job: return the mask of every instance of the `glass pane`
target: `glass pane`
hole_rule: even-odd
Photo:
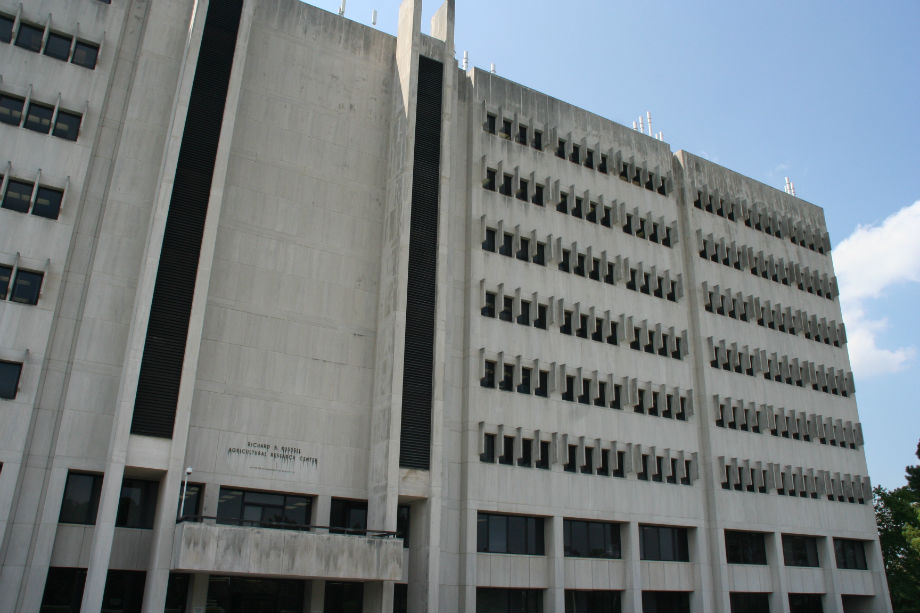
[[[22,99],[4,95],[0,95],[0,122],[6,123],[12,125],[19,125],[21,121],[22,113],[24,102]]]
[[[39,187],[35,203],[32,210],[32,214],[50,219],[57,219],[59,215],[63,194],[61,190],[45,187]]]
[[[67,140],[76,141],[79,131],[82,115],[64,111],[59,111],[55,125],[53,135]]]
[[[521,554],[529,553],[527,546],[527,518],[518,516],[508,516],[508,553]]]
[[[588,524],[588,539],[590,555],[593,557],[602,557],[607,554],[608,546],[604,537],[605,525],[597,522],[592,522]]]
[[[59,519],[60,523],[67,523],[93,524],[95,520],[99,492],[101,485],[101,477],[97,475],[74,473],[68,473]]]
[[[34,102],[30,102],[24,126],[28,129],[43,133],[48,133],[50,129],[53,112],[53,108],[40,104]]]
[[[26,49],[37,52],[41,49],[43,34],[43,29],[29,24],[21,23],[15,44]]]
[[[91,69],[95,68],[98,54],[98,46],[80,41],[75,44],[74,53],[72,60],[72,63]]]
[[[488,552],[489,541],[488,537],[489,523],[489,516],[481,513],[477,517],[477,552]]]
[[[9,43],[12,37],[12,29],[14,21],[11,17],[4,16],[0,16],[0,42],[4,42]]]
[[[72,37],[55,33],[51,33],[45,46],[44,54],[58,59],[66,61],[69,55]]]
[[[219,496],[217,515],[219,522],[231,523],[235,523],[241,518],[242,508],[242,498],[243,492],[239,490],[226,489],[221,488]]]
[[[62,612],[79,611],[80,609],[86,574],[86,569],[78,568],[49,567],[40,612]]]
[[[258,505],[252,505],[246,504],[243,508],[242,520],[247,524],[258,524],[262,522],[263,518],[263,507]]]
[[[27,182],[13,180],[9,180],[7,189],[2,202],[2,208],[4,208],[24,213],[28,212],[31,200],[34,184]]]
[[[0,299],[5,299],[9,288],[9,283],[12,273],[12,268],[5,266],[0,266]]]
[[[152,529],[154,514],[157,500],[158,482],[138,479],[123,479],[116,520],[116,526],[131,528]]]
[[[588,545],[588,527],[587,522],[581,521],[574,521],[572,527],[572,547],[573,555],[578,556],[584,556],[588,555],[589,548]]]
[[[9,399],[14,399],[18,390],[18,386],[21,372],[22,364],[13,362],[0,362],[0,398]]]
[[[245,494],[245,503],[248,505],[252,504],[263,505],[267,505],[283,507],[284,503],[284,496],[281,494],[276,494],[264,492],[257,492],[247,491]]]
[[[500,515],[491,515],[489,518],[489,544],[488,551],[494,553],[507,553],[507,517]]]
[[[283,522],[299,526],[303,526],[309,524],[309,517],[310,501],[307,497],[293,496],[286,496]]]
[[[184,506],[183,503],[183,497],[180,489],[179,504],[177,510],[177,516],[184,517],[200,515],[200,504],[203,492],[203,485],[199,484],[188,484],[187,488],[185,491]]]
[[[27,304],[36,304],[38,300],[43,277],[42,273],[33,272],[21,269],[17,271],[16,278],[13,285],[13,289],[9,299],[12,301]]]

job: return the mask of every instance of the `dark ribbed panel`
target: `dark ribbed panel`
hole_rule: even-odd
[[[438,199],[439,187],[442,83],[443,67],[440,62],[424,57],[419,57],[417,108],[411,211],[406,324],[400,452],[400,466],[428,470],[430,463],[431,409],[432,400],[437,260]]]
[[[242,0],[212,0],[208,9],[180,150],[154,290],[131,427],[131,433],[172,438],[176,407],[204,225],[242,5]]]

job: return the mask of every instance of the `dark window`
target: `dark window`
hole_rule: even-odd
[[[200,515],[202,507],[204,490],[204,485],[199,483],[189,483],[185,489],[180,489],[180,494],[177,509],[177,517],[194,517]],[[183,502],[183,490],[184,492],[184,505]]]
[[[583,198],[579,197],[575,197],[575,204],[570,213],[575,217],[579,219],[583,217]]]
[[[110,569],[107,574],[103,597],[101,611],[116,613],[140,613],[142,604],[146,577],[146,571],[114,570]]]
[[[544,555],[544,519],[540,517],[509,515],[479,512],[477,520],[477,551],[488,553],[503,553],[533,555]]]
[[[152,529],[157,499],[157,495],[159,483],[155,481],[127,478],[123,478],[116,519],[116,526],[121,527],[147,529]]]
[[[24,105],[24,99],[3,94],[0,94],[0,122],[17,126],[21,123],[22,113]]]
[[[816,537],[789,535],[783,534],[782,541],[785,566],[819,567],[819,562]]]
[[[503,450],[502,454],[498,459],[498,464],[509,465],[514,465],[514,437],[510,436],[503,436]]]
[[[502,119],[502,126],[499,135],[504,138],[509,139],[511,138],[512,125],[512,121],[507,119]]]
[[[528,130],[527,126],[519,125],[518,136],[517,134],[516,141],[517,143],[525,145],[528,143],[528,138],[527,134]]]
[[[517,387],[517,392],[524,394],[530,394],[531,388],[531,377],[532,369],[524,367],[522,367],[521,372],[522,372],[521,383]]]
[[[539,441],[540,456],[535,465],[536,468],[540,469],[549,470],[550,466],[550,443],[547,441]]]
[[[476,588],[476,613],[535,613],[543,610],[542,597],[543,590],[536,589],[486,588]]]
[[[486,173],[486,177],[483,183],[483,188],[491,191],[495,191],[496,187],[496,170],[487,167]]]
[[[769,593],[739,592],[730,592],[730,601],[731,613],[770,613],[769,602]]]
[[[565,594],[565,613],[621,613],[621,591],[615,590],[574,590],[566,589]]]
[[[30,101],[24,125],[28,129],[46,134],[50,131],[52,118],[54,111],[53,107]]]
[[[570,311],[564,311],[563,316],[563,321],[559,331],[563,334],[572,335],[572,317],[573,313]]]
[[[49,567],[40,612],[43,613],[62,613],[79,612],[81,605],[86,576],[86,568]]]
[[[544,206],[544,186],[540,184],[536,184],[534,190],[534,194],[531,201],[534,205]]]
[[[34,187],[33,183],[10,179],[1,206],[7,209],[23,213],[28,213],[31,202],[31,199]]]
[[[12,272],[12,267],[0,265],[0,299],[6,299]]]
[[[574,395],[575,381],[575,376],[565,376],[565,388],[562,394],[562,400],[569,401],[574,401],[575,399]]]
[[[485,301],[484,305],[481,309],[481,314],[486,317],[495,317],[496,294],[491,292],[485,292]]]
[[[40,27],[24,23],[20,23],[19,30],[16,39],[15,44],[20,47],[36,52],[41,50],[44,29]]]
[[[535,395],[541,397],[548,397],[548,371],[544,371],[540,370],[538,374],[538,385],[535,389]]]
[[[725,543],[727,562],[731,564],[750,564],[763,565],[767,564],[766,555],[765,539],[763,533],[725,530]]]
[[[522,201],[527,202],[529,198],[529,181],[520,178],[519,184],[519,188],[515,195],[517,199]]]
[[[528,467],[532,467],[533,462],[532,457],[532,452],[533,440],[525,438],[522,441],[522,455],[517,461],[517,466]]]
[[[543,148],[542,141],[543,132],[536,130],[534,132],[532,144],[533,148],[540,150]]]
[[[503,308],[499,313],[499,319],[503,321],[509,322],[513,322],[513,304],[514,300],[513,297],[505,296],[502,303]]]
[[[649,469],[648,465],[649,461],[649,456],[646,454],[642,454],[641,459],[641,470],[637,474],[637,479],[647,481],[649,480]],[[636,407],[641,406],[641,403]]]
[[[497,119],[495,115],[490,113],[491,114],[487,114],[487,118],[485,128],[488,133],[492,134],[496,134],[496,119]]]
[[[503,376],[499,384],[499,389],[502,391],[506,391],[510,392],[513,391],[513,385],[514,365],[510,364],[505,364],[503,367]]]
[[[494,463],[495,459],[495,441],[496,435],[488,433],[484,435],[483,447],[483,451],[480,455],[480,462]]]
[[[816,593],[812,594],[796,593],[789,593],[788,597],[790,613],[823,613],[822,594]]]
[[[537,264],[542,266],[545,265],[545,243],[537,242],[535,253],[532,260],[534,264]]]
[[[547,321],[546,322],[547,310],[547,305],[538,304],[537,307],[538,315],[534,322],[534,327],[541,329],[546,329]]]
[[[220,487],[217,515],[217,523],[278,528],[304,529],[310,524],[312,499],[307,496],[235,489]],[[337,501],[333,500],[333,508]]]
[[[403,547],[407,549],[410,545],[410,530],[411,508],[408,504],[404,504],[397,507],[397,518],[396,537],[403,539]]]
[[[640,524],[640,556],[642,560],[689,562],[688,533],[687,528],[668,526],[646,525]]]
[[[564,159],[565,157],[566,141],[562,139],[559,139],[556,151],[556,156]]]
[[[70,54],[70,49],[72,37],[65,35],[51,32],[44,48],[44,54],[66,62]]]
[[[73,141],[77,140],[82,117],[80,114],[61,110],[59,110],[56,119],[53,132],[54,136]]]
[[[530,259],[529,254],[529,247],[530,243],[529,239],[521,237],[520,242],[520,247],[516,255],[517,259],[527,262]]]
[[[601,463],[597,470],[598,475],[606,476],[610,476],[610,455],[609,450],[603,449],[601,452]]]
[[[490,228],[486,228],[485,237],[482,243],[482,248],[487,251],[495,252],[496,246],[496,231]]]
[[[5,361],[0,361],[0,399],[14,399],[18,391],[19,381],[22,367],[21,363]]]
[[[103,477],[101,474],[69,472],[66,481],[58,522],[91,525],[95,523]]]
[[[74,49],[74,53],[71,62],[78,65],[91,69],[95,68],[97,60],[99,47],[91,43],[81,41],[77,41]]]
[[[556,206],[557,212],[566,213],[568,212],[568,194],[565,192],[560,192],[560,199]]]
[[[580,557],[621,559],[620,524],[608,522],[564,519],[564,555],[568,557]]]
[[[559,270],[565,272],[570,272],[570,263],[569,265],[570,257],[570,251],[563,249],[561,259],[558,265]]]
[[[19,269],[16,274],[9,300],[25,304],[37,304],[39,297],[43,277],[43,273]]]
[[[367,529],[367,500],[354,500],[333,498],[330,511],[330,532],[351,533],[364,534]]]
[[[39,186],[35,203],[32,210],[32,214],[50,219],[57,219],[59,215],[63,195],[63,191],[56,189],[43,186]]]
[[[512,257],[513,247],[513,235],[508,233],[504,233],[502,243],[499,249],[499,254],[508,257]]]
[[[360,582],[340,582],[326,581],[324,591],[324,603],[323,610],[327,613],[359,613],[364,610],[364,584]],[[295,603],[297,606],[283,609],[287,611],[303,611],[302,598],[303,593],[302,582],[297,581],[301,585],[300,594],[300,600]],[[282,611],[282,606],[277,608],[269,607],[263,610],[275,610]],[[232,610],[228,608],[222,610]]]
[[[0,15],[0,42],[10,43],[12,36],[12,30],[14,23],[14,18],[4,15]]]
[[[568,452],[567,461],[564,467],[564,471],[573,473],[576,472],[577,464],[577,455],[578,445],[568,445]]]
[[[642,591],[642,609],[643,613],[690,613],[690,592],[672,591]]]
[[[585,155],[584,166],[593,169],[594,167],[594,151],[587,149]]]
[[[580,163],[580,146],[573,144],[572,147],[572,152],[569,158],[571,162],[576,163]]]
[[[484,374],[480,381],[481,387],[495,388],[495,370],[496,362],[486,360],[484,366]]]
[[[864,546],[864,542],[859,540],[834,538],[834,547],[837,567],[843,569],[867,570],[867,564]]]

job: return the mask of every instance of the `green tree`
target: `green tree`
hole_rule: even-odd
[[[920,465],[906,467],[907,485],[891,490],[876,486],[874,493],[874,504],[881,546],[893,609],[895,613],[916,611],[920,598],[920,516],[917,511],[920,506]],[[918,443],[917,456],[920,460],[920,443]],[[917,543],[916,549],[912,544]]]

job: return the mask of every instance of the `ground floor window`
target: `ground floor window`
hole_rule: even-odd
[[[643,591],[642,596],[642,607],[643,613],[690,613],[690,596],[691,592],[673,591]]]
[[[565,613],[621,613],[621,591],[615,590],[565,590]]]
[[[359,582],[334,582],[328,581],[325,583],[324,604],[323,609],[325,613],[361,613],[363,610],[364,584]]]
[[[822,593],[789,593],[788,597],[790,613],[823,613]]]
[[[406,613],[408,609],[408,601],[407,584],[403,583],[398,583],[394,585],[394,595],[393,602],[394,600],[393,611],[395,613]]]
[[[476,588],[476,613],[538,613],[542,611],[542,590],[536,589],[485,588]]]
[[[40,613],[79,613],[86,576],[86,569],[82,568],[58,567],[49,567],[41,606]]]
[[[212,575],[209,579],[207,598],[207,610],[229,613],[299,613],[303,611],[305,584],[303,580],[289,580]]]
[[[769,600],[769,593],[764,593],[732,592],[730,595],[730,605],[732,613],[770,613]]]

